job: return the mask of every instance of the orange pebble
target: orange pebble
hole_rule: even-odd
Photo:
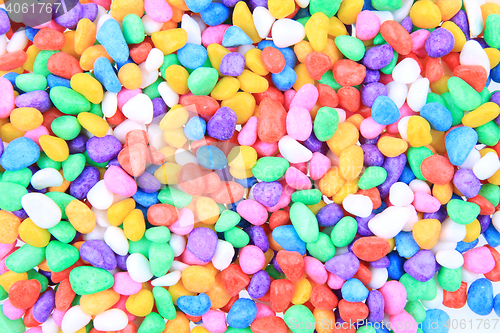
[[[444,72],[439,58],[432,58],[428,57],[426,61],[425,72],[426,77],[428,78],[430,82],[434,82],[436,81],[443,76]]]
[[[304,62],[307,70],[312,79],[319,80],[322,78],[323,74],[327,72],[331,68],[332,64],[330,57],[324,53],[318,52],[310,52],[306,57]]]
[[[9,52],[4,54],[0,56],[0,71],[10,71],[20,67],[25,63],[27,59],[27,55],[26,52],[22,51]]]
[[[252,332],[257,333],[266,333],[270,332],[277,333],[287,333],[288,329],[286,324],[282,318],[275,316],[268,316],[270,317],[265,317],[257,319],[253,321],[250,327]]]
[[[245,190],[242,185],[235,182],[230,181],[228,182],[221,182],[218,189],[211,193],[211,198],[216,202],[222,204],[228,204],[233,203],[239,200],[244,196]]]
[[[294,283],[299,281],[302,279],[304,272],[304,263],[303,258],[298,252],[292,251],[279,251],[276,256],[276,259],[280,268],[281,268],[288,279]]]
[[[483,66],[475,65],[458,65],[453,71],[453,76],[456,76],[462,79],[466,82],[478,92],[482,91],[486,85],[487,81],[487,75],[486,71]]]
[[[285,59],[282,53],[277,49],[273,47],[266,47],[262,52],[261,56],[264,65],[267,70],[272,73],[276,74],[282,72],[285,67]]]
[[[367,318],[369,311],[367,305],[361,302],[349,302],[343,299],[339,301],[338,308],[339,314],[342,319],[347,322],[357,322],[358,320],[362,320]]]
[[[339,101],[339,107],[351,112],[356,112],[359,108],[361,104],[361,99],[359,90],[353,87],[341,87],[337,92],[338,97]]]
[[[402,25],[397,22],[392,20],[389,20],[382,23],[380,28],[380,32],[385,41],[398,53],[404,55],[408,55],[411,51],[413,46],[413,42],[410,35],[406,29]]]
[[[39,31],[35,36],[33,40],[33,44],[40,50],[61,50],[65,43],[65,37],[63,33],[56,30],[44,28]]]
[[[372,277],[371,271],[368,268],[368,267],[362,264],[361,264],[358,269],[358,270],[354,276],[352,277],[360,280],[363,284],[367,285],[370,281]]]
[[[63,52],[59,52],[52,55],[49,59],[47,63],[47,69],[53,74],[70,80],[72,76],[78,73],[83,73],[83,70],[78,60],[72,56],[67,53]]]
[[[449,308],[459,309],[465,306],[467,301],[467,284],[466,282],[462,282],[460,288],[457,290],[453,292],[448,292],[450,291],[443,290],[443,305]]]

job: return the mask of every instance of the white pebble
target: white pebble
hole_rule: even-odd
[[[86,326],[92,318],[91,316],[83,311],[80,305],[77,305],[70,308],[64,315],[61,326],[63,333],[74,333]]]
[[[445,250],[442,250],[436,253],[436,261],[442,266],[449,269],[456,269],[463,266],[464,262],[464,260],[462,254],[454,249],[453,250],[449,249]]]
[[[63,178],[59,171],[53,168],[45,168],[38,171],[32,176],[31,180],[31,184],[35,189],[40,190],[49,187],[57,187],[63,185]]]
[[[257,48],[253,45],[242,45],[237,48],[237,52],[244,56],[246,53],[248,51],[252,49]]]
[[[441,225],[441,232],[439,238],[440,241],[449,242],[458,242],[462,241],[465,237],[467,232],[465,225],[459,224],[455,222],[450,218],[446,218]]]
[[[473,168],[473,172],[479,180],[484,180],[489,178],[495,174],[500,168],[500,161],[496,153],[490,152],[483,156],[480,160],[474,164]]]
[[[410,84],[417,80],[420,74],[420,67],[416,60],[409,58],[405,58],[399,63],[394,67],[392,74],[393,79],[398,82],[406,84]]]
[[[405,206],[409,211],[410,216],[409,216],[408,220],[402,230],[402,231],[409,232],[413,230],[413,226],[419,221],[419,218],[417,212],[414,207],[412,204]]]
[[[139,65],[138,66],[141,72],[142,77],[142,81],[140,87],[142,89],[154,83],[158,78],[159,73],[158,70],[148,71],[145,67],[145,62],[144,62]]]
[[[215,254],[212,260],[213,265],[216,269],[221,270],[225,269],[230,265],[235,252],[234,248],[232,244],[226,241],[222,240],[218,240],[218,242]]]
[[[175,160],[175,161],[178,165],[183,166],[189,163],[193,163],[199,165],[199,163],[197,157],[190,151],[186,150],[182,148],[178,148],[175,152],[174,156]]]
[[[356,216],[363,217],[368,217],[372,213],[373,207],[373,203],[369,197],[364,195],[358,194],[349,194],[344,200],[342,204],[345,210],[350,213]]]
[[[101,210],[105,210],[109,208],[113,203],[113,197],[114,199],[113,193],[108,190],[103,180],[98,181],[90,190],[87,195],[87,199],[94,208]]]
[[[344,110],[340,108],[335,108],[336,112],[337,111],[339,118],[339,123],[345,122],[346,118],[346,114],[345,110]]]
[[[386,85],[388,93],[388,97],[395,103],[398,108],[401,108],[404,104],[406,100],[408,92],[408,86],[404,83],[396,81],[391,81]]]
[[[474,165],[481,159],[481,157],[480,153],[475,147],[469,154],[466,160],[460,167],[460,168],[472,170]]]
[[[10,53],[10,52],[14,52],[23,50],[28,44],[29,41],[25,33],[25,29],[20,28],[13,34],[6,46],[6,51]]]
[[[91,232],[86,234],[83,234],[82,237],[85,241],[90,240],[96,239],[99,240],[103,240],[104,242],[104,235],[107,229],[107,227],[104,227],[98,224],[96,224]]]
[[[278,144],[279,150],[283,157],[291,163],[299,163],[308,162],[312,157],[312,152],[304,146],[290,136],[286,135],[279,140]]]
[[[380,288],[387,282],[388,278],[388,270],[385,268],[375,268],[370,266],[369,269],[371,273],[371,278],[370,282],[366,285],[369,288],[374,289],[378,289]]]
[[[166,287],[175,285],[180,279],[182,274],[180,271],[174,271],[155,279],[150,282],[154,286],[159,286]]]
[[[495,212],[492,217],[492,223],[496,230],[500,232],[500,210],[499,212]]]
[[[402,6],[398,9],[392,12],[394,16],[394,20],[400,23],[404,18],[408,16],[413,4],[414,0],[403,0],[402,2]]]
[[[151,123],[153,116],[153,104],[151,100],[147,95],[140,93],[129,100],[123,105],[122,110],[123,115],[129,119],[141,124],[147,124]]]
[[[117,254],[122,256],[127,255],[129,248],[129,244],[124,232],[121,228],[114,226],[108,226],[104,235],[104,240],[107,245]]]
[[[485,51],[477,41],[471,39],[465,43],[461,52],[460,53],[460,65],[478,65],[484,67],[488,76],[489,76],[491,63],[490,65],[489,59]]]
[[[167,105],[167,106],[172,107],[179,103],[179,96],[171,87],[166,81],[164,81],[158,85],[158,91],[160,94],[162,98]]]
[[[156,32],[160,31],[163,25],[163,23],[154,21],[152,18],[147,15],[145,15],[141,18],[144,29],[145,34],[149,36],[150,36],[155,32]]]
[[[462,277],[462,281],[467,283],[471,283],[475,281],[478,278],[479,274],[475,273],[474,273],[470,271],[464,267],[461,268]]]
[[[181,255],[184,251],[186,247],[187,241],[185,237],[180,235],[175,234],[171,234],[171,237],[169,243],[174,253],[174,256],[177,257]]]
[[[41,228],[46,229],[51,228],[55,226],[60,222],[62,215],[61,211],[57,204],[53,200],[47,196],[41,193],[28,193],[22,197],[21,204],[26,213],[30,218],[34,224]]]
[[[471,38],[477,37],[483,30],[484,24],[482,16],[482,12],[480,7],[481,3],[476,0],[463,0],[463,4],[465,8],[465,12],[466,12],[469,24],[469,28],[471,36]]]
[[[291,19],[285,18],[284,19],[280,19],[275,22],[272,27],[272,33],[273,41],[277,47],[287,47],[296,44],[304,39],[305,35],[305,27],[299,22]]]
[[[149,281],[153,276],[150,266],[149,260],[143,255],[139,253],[133,253],[127,258],[126,263],[127,270],[131,278],[135,281],[139,283],[143,283]]]
[[[198,25],[200,29],[200,32],[203,33],[206,29],[208,27],[201,17],[202,16],[194,15],[192,16],[190,16]],[[184,15],[186,15],[185,13]],[[200,43],[201,45],[201,42]]]
[[[389,239],[395,237],[403,228],[407,222],[410,216],[410,213],[408,209],[404,207],[391,206],[386,209],[382,212],[373,217],[368,223],[368,228],[377,236],[385,239]]]
[[[397,125],[398,127],[398,131],[402,139],[406,141],[406,142],[410,142],[409,141],[407,134],[408,124],[411,116],[406,116],[402,118],[401,118],[398,123]]]
[[[42,333],[58,333],[60,328],[59,327],[55,322],[52,316],[52,315],[41,325]]]
[[[176,260],[175,259],[172,263],[171,268],[170,266],[170,271],[178,271],[183,272],[189,265],[186,264]]]
[[[426,78],[420,78],[415,81],[411,86],[408,92],[407,101],[408,106],[414,111],[419,112],[426,103],[427,96],[429,91],[430,81]]]
[[[149,145],[153,147],[158,150],[166,146],[167,145],[164,139],[163,135],[163,131],[159,126],[159,125],[155,123],[152,123],[148,125],[147,132],[149,139]]]
[[[424,192],[431,195],[431,190],[429,186],[425,181],[417,179],[414,179],[408,184],[414,193],[420,192]]]
[[[439,252],[445,250],[453,250],[456,248],[457,244],[457,242],[438,241],[437,243],[431,250],[435,255]]]
[[[148,54],[148,56],[145,62],[145,69],[149,71],[153,71],[159,69],[163,63],[164,57],[163,53],[160,49],[156,48],[152,48]]]
[[[298,6],[302,8],[306,8],[309,5],[310,1],[311,0],[298,0],[294,1],[296,2]]]
[[[117,99],[117,94],[112,92],[108,91],[104,93],[104,95],[102,103],[102,111],[105,117],[111,117],[116,113],[117,109],[118,102]]]
[[[187,34],[187,43],[199,45],[201,45],[202,41],[201,35],[201,31],[200,27],[193,17],[187,14],[183,14],[181,22],[181,28],[185,30]]]
[[[146,127],[144,124],[140,124],[132,120],[128,119],[127,119],[122,122],[122,123],[115,127],[113,133],[116,138],[123,144],[125,143],[126,134],[131,131],[137,129],[146,131]]]
[[[254,9],[253,14],[253,21],[256,29],[259,35],[259,37],[264,39],[268,36],[272,26],[275,21],[275,19],[267,8],[259,6]]]
[[[107,215],[107,210],[99,210],[94,207],[92,207],[91,210],[94,214],[96,218],[96,223],[102,227],[106,228],[111,225],[110,224]]]
[[[399,206],[400,207],[409,205],[413,202],[414,198],[414,193],[411,189],[406,183],[400,182],[395,182],[391,187],[389,193],[389,199],[391,203],[395,206]]]
[[[99,331],[116,331],[124,329],[128,323],[128,318],[126,313],[120,309],[110,309],[103,312],[99,314],[94,318],[93,323],[94,328]]]

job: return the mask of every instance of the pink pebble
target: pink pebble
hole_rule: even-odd
[[[207,313],[202,316],[202,320],[205,327],[205,328],[211,332],[216,333],[222,333],[226,331],[227,330],[227,326],[225,317],[225,313],[219,310],[209,310]]]
[[[322,178],[332,166],[332,163],[330,159],[324,155],[318,152],[315,152],[309,162],[309,170],[310,176],[312,180],[318,180]]]
[[[230,26],[231,25],[225,24],[219,24],[221,25],[207,27],[203,32],[202,35],[202,40],[203,46],[207,47],[211,44],[222,44],[223,37],[225,32]]]
[[[368,40],[373,38],[379,33],[381,23],[379,17],[369,10],[364,10],[357,15],[356,26],[356,37],[361,40]]]
[[[24,137],[30,138],[32,140],[40,147],[39,140],[40,136],[45,135],[49,135],[49,132],[45,126],[41,125],[39,127],[33,130],[25,132]]]
[[[304,163],[290,163],[290,167],[293,167],[297,169],[303,173],[306,174],[308,169],[308,163],[306,162],[302,162]],[[279,152],[280,157],[284,157],[280,154]]]
[[[253,146],[257,139],[258,118],[254,116],[251,117],[250,117],[241,130],[238,135],[238,141],[240,145]]]
[[[244,200],[238,204],[237,209],[237,213],[246,220],[254,225],[262,225],[267,221],[268,215],[266,208],[258,202],[254,200]]]
[[[285,175],[285,179],[287,184],[291,187],[298,190],[306,190],[311,188],[312,186],[310,179],[302,172],[296,168],[295,167],[291,167],[286,171]]]
[[[276,314],[269,306],[261,303],[256,303],[257,309],[257,314],[255,319],[257,320],[258,319],[268,317],[275,316]]]
[[[160,23],[168,22],[172,17],[173,12],[170,6],[166,1],[162,0],[144,0],[144,6],[146,14],[153,20],[157,22],[162,22]]]
[[[178,260],[186,264],[191,265],[198,265],[203,266],[207,264],[209,262],[204,262],[200,260],[186,248],[183,252],[178,258]]]
[[[131,197],[136,193],[137,189],[137,185],[134,179],[129,175],[121,168],[113,165],[114,166],[109,167],[104,174],[104,181],[107,189],[112,192],[116,194],[121,195],[125,197]]]
[[[15,246],[15,241],[14,243],[8,244],[4,244],[0,243],[0,259],[3,259],[9,252],[13,250]]]
[[[142,288],[142,284],[135,281],[131,278],[128,272],[119,272],[114,275],[114,284],[112,288],[116,292],[121,295],[132,295],[138,293]]]
[[[25,311],[25,309],[19,309],[13,306],[8,299],[4,301],[3,306],[3,312],[5,316],[11,320],[16,320],[20,318],[24,315]]]
[[[0,118],[9,118],[10,114],[15,107],[14,100],[15,100],[14,91],[13,87],[10,81],[0,76],[0,91],[2,91],[2,98],[0,98]]]
[[[410,315],[407,311],[404,310],[398,314],[391,315],[389,320],[391,324],[391,327],[394,333],[416,333],[418,329],[419,324],[415,321],[414,317]]]
[[[342,288],[342,287],[345,282],[346,281],[342,279],[336,275],[332,273],[329,273],[327,282],[328,286],[332,289],[338,290]]]
[[[10,270],[6,267],[6,266],[5,262],[9,255],[18,249],[20,248],[18,247],[16,247],[12,249],[0,260],[0,275],[5,273],[6,272]]]
[[[312,130],[312,122],[310,113],[305,107],[292,106],[289,111],[286,118],[286,126],[287,132],[290,136],[296,140],[300,141],[304,141],[308,139],[311,134]]]
[[[27,330],[25,333],[43,333],[42,326],[35,326],[37,327],[33,327]]]
[[[315,105],[319,97],[319,93],[317,89],[313,84],[309,83],[305,84],[298,90],[291,103],[289,109],[296,107],[301,107],[305,108],[309,111],[311,111]]]
[[[136,316],[127,311],[126,306],[126,302],[128,298],[128,296],[124,296],[122,295],[119,300],[112,308],[120,309],[120,310],[124,311],[128,318],[129,322],[131,322],[135,320]]]
[[[413,43],[412,52],[416,54],[417,56],[421,58],[425,58],[427,57],[427,53],[425,50],[425,44],[430,33],[428,30],[424,29],[420,29],[410,34]]]
[[[46,28],[47,28],[59,31],[59,32],[63,32],[67,29],[66,28],[58,24],[53,20],[52,20],[47,24]]]
[[[129,90],[123,87],[117,95],[117,105],[119,110],[121,110],[124,104],[129,100],[143,91],[139,88],[134,90]]]
[[[179,219],[173,224],[168,227],[170,231],[176,234],[181,235],[186,235],[190,233],[193,229],[194,225],[194,215],[190,209],[186,208],[182,208],[179,212]]]
[[[240,266],[242,270],[245,274],[254,274],[263,268],[265,261],[265,256],[262,250],[258,247],[254,245],[247,245],[240,250],[239,259]]]
[[[474,273],[481,274],[485,274],[493,270],[495,266],[495,262],[490,250],[484,246],[472,249],[464,253],[463,257],[464,259],[464,263],[463,267],[470,271]]]
[[[360,131],[363,137],[367,139],[373,139],[375,138],[383,132],[386,127],[385,125],[381,125],[374,121],[372,117],[370,116],[362,121],[360,125]]]
[[[307,276],[311,278],[315,283],[320,284],[325,284],[328,279],[328,273],[325,268],[322,262],[313,257],[307,256],[303,258],[305,268],[305,272]]]
[[[57,326],[61,327],[62,325],[62,321],[64,316],[67,311],[62,312],[62,311],[55,309],[52,314],[52,317]]]
[[[414,198],[414,200],[412,204],[415,208],[417,211],[425,213],[431,213],[436,212],[441,208],[441,204],[438,199],[431,195],[425,192],[416,192]]]
[[[278,142],[271,143],[267,143],[262,141],[258,138],[255,143],[252,146],[256,151],[258,155],[258,158],[269,156],[274,156],[278,150]]]
[[[191,115],[191,111],[194,115],[198,116],[201,116],[197,111],[195,106],[193,106],[189,105],[185,107],[190,113]],[[191,92],[187,92],[189,93],[179,96],[179,104],[183,105],[182,104],[183,99],[190,96],[194,96],[193,95]]]
[[[289,110],[291,104],[294,98],[297,93],[294,89],[290,89],[284,92],[284,102],[283,106],[284,106],[286,110]]]
[[[401,108],[399,109],[401,115],[398,121],[392,124],[386,126],[387,131],[390,133],[395,134],[399,133],[398,124],[401,119],[406,116],[411,116],[420,114],[411,109],[406,102],[405,102]]]
[[[397,281],[392,280],[385,283],[379,290],[384,297],[385,305],[384,312],[390,315],[394,315],[398,314],[403,311],[406,304],[407,298],[407,294],[404,285]]]

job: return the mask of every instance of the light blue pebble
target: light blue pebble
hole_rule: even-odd
[[[47,82],[50,89],[51,89],[58,86],[62,86],[67,88],[71,88],[70,81],[70,80],[51,74],[50,73],[47,77]]]
[[[361,302],[365,300],[368,296],[369,292],[368,290],[361,281],[355,278],[351,278],[344,283],[341,289],[342,296],[346,301],[351,302]]]
[[[207,145],[199,148],[196,153],[197,158],[201,166],[207,169],[214,170],[220,170],[225,168],[227,164],[227,159],[224,153],[218,148],[214,146]]]
[[[458,166],[463,164],[472,150],[476,144],[478,139],[478,135],[476,131],[469,127],[464,126],[452,129],[446,136],[445,140],[445,144],[448,155],[449,161],[454,165]]]
[[[446,107],[439,103],[435,102],[431,102],[423,106],[420,112],[420,115],[427,120],[430,124],[432,129],[439,131],[446,131],[451,128],[452,124],[452,116],[450,111]]]
[[[199,13],[206,9],[211,3],[213,1],[209,0],[185,0],[186,5],[191,11],[195,13]]]
[[[17,87],[15,84],[16,77],[20,75],[20,74],[13,72],[9,72],[5,74],[2,77],[10,81],[14,88],[18,88]]]
[[[207,52],[204,46],[195,44],[187,43],[186,45],[177,51],[177,55],[178,59],[182,66],[186,67],[190,69],[195,69],[203,66],[208,57]]]
[[[494,310],[497,316],[500,317],[500,293],[499,293],[495,296],[494,301]]]
[[[421,328],[424,333],[448,333],[451,326],[450,318],[448,314],[444,311],[440,309],[431,309],[426,311],[426,317],[422,323]]]
[[[133,195],[133,199],[139,204],[145,207],[149,207],[155,204],[159,204],[158,195],[158,191],[151,193],[147,193],[139,189],[138,189],[136,193]]]
[[[211,26],[215,26],[221,24],[229,18],[231,10],[223,4],[215,2],[212,2],[207,8],[200,13],[202,19],[207,25]]]
[[[294,251],[298,252],[303,256],[306,252],[306,243],[300,239],[295,229],[292,225],[286,225],[277,227],[273,230],[272,235],[273,239],[282,247],[287,251]]]
[[[295,83],[297,79],[297,75],[293,68],[290,67],[286,65],[282,72],[276,74],[272,74],[272,79],[273,83],[278,90],[285,91],[291,89],[292,87]]]
[[[186,124],[184,129],[184,133],[189,140],[191,140],[195,141],[200,140],[204,137],[206,130],[206,122],[203,118],[199,117],[192,117]]]
[[[493,309],[493,287],[491,281],[485,278],[481,278],[474,281],[470,286],[468,290],[467,299],[467,303],[470,309],[475,313],[479,315],[487,315],[491,313]]]
[[[117,21],[113,19],[107,19],[99,29],[96,36],[97,41],[103,46],[111,58],[115,60],[118,63],[125,63],[129,57],[129,49],[126,42],[124,38],[120,27]]]
[[[237,47],[243,45],[249,45],[253,43],[249,36],[240,28],[236,26],[230,26],[225,32],[223,37],[222,44],[225,48],[232,47]]]
[[[204,293],[201,293],[197,296],[182,296],[177,299],[177,306],[180,310],[188,315],[193,316],[201,316],[205,314],[210,310],[211,302],[210,298]]]
[[[396,245],[396,249],[401,257],[410,258],[420,250],[420,246],[416,242],[413,237],[412,232],[401,232],[395,236]]]
[[[248,327],[254,320],[257,314],[257,307],[254,301],[250,299],[246,298],[241,298],[236,300],[229,311],[227,317],[227,324],[231,327],[241,329]]]
[[[398,108],[394,102],[388,97],[384,95],[379,95],[375,100],[372,106],[371,113],[372,118],[380,125],[389,125],[394,123],[399,120],[400,116],[400,112]]]
[[[3,168],[8,171],[14,171],[22,169],[27,167],[35,163],[38,159],[40,155],[40,150],[37,144],[32,140],[26,137],[20,137],[11,141],[4,151],[0,159],[0,163]]]
[[[99,57],[94,63],[94,74],[97,80],[103,85],[106,90],[111,92],[116,93],[120,92],[122,86],[112,66],[108,59],[104,57]]]

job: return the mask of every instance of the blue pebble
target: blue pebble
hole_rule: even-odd
[[[253,176],[245,179],[236,179],[235,177],[234,181],[239,184],[245,188],[250,188],[257,183],[257,179]]]
[[[369,292],[368,290],[361,281],[355,278],[351,278],[344,283],[341,289],[342,296],[346,301],[351,302],[363,302],[368,296]]]
[[[373,210],[373,213],[376,214],[380,213],[386,209],[387,208],[387,204],[383,201],[381,202],[381,206],[375,210]]]
[[[500,293],[499,293],[495,296],[494,301],[494,310],[497,316],[500,317]]]
[[[210,310],[211,302],[210,298],[204,293],[201,293],[197,296],[182,296],[178,298],[177,303],[177,307],[183,312],[188,315],[193,316],[201,316],[205,314]]]
[[[500,83],[500,68],[499,66],[495,66],[492,70],[491,68],[489,79],[497,83]]]
[[[301,18],[310,17],[311,15],[309,9],[309,8],[305,7],[307,8],[300,8],[297,12],[293,18],[293,20],[297,20]]]
[[[456,128],[452,129],[446,136],[445,141],[446,150],[448,154],[448,158],[451,164],[458,166],[462,165],[465,161],[472,150],[476,144],[478,139],[478,135],[476,131],[469,127],[463,126]]]
[[[231,12],[229,8],[222,3],[212,2],[207,8],[200,13],[203,21],[209,26],[215,26],[221,24],[226,21],[229,17]]]
[[[468,290],[467,297],[467,303],[470,309],[475,313],[479,315],[487,315],[491,313],[493,309],[493,287],[491,281],[485,278],[481,278],[474,281],[470,286]]]
[[[103,85],[106,90],[111,92],[116,93],[120,92],[122,86],[111,64],[107,58],[103,57],[99,57],[94,63],[94,74],[97,80]]]
[[[232,47],[237,47],[243,45],[249,45],[253,43],[253,42],[247,34],[240,28],[236,26],[231,26],[225,31],[222,42],[222,46],[227,47],[225,48]]]
[[[196,153],[197,158],[201,166],[207,169],[212,170],[219,170],[224,169],[227,165],[227,159],[224,153],[218,147],[208,145],[206,146],[199,147]]]
[[[387,267],[388,273],[389,278],[393,280],[398,280],[406,273],[404,270],[404,264],[406,260],[400,256],[399,255],[397,251],[392,251],[386,256],[389,258],[390,262],[389,266]]]
[[[293,49],[289,48],[280,48],[275,45],[272,41],[266,40],[264,40],[258,43],[258,48],[262,51],[264,48],[268,47],[272,47],[278,49],[283,55],[285,59],[285,65],[286,65],[294,69],[296,65],[298,60]]]
[[[10,81],[14,88],[16,88],[15,81],[15,80],[20,74],[13,72],[9,72],[5,74],[2,77]]]
[[[389,125],[394,123],[399,120],[400,116],[400,112],[398,108],[394,102],[388,97],[384,95],[379,95],[375,100],[372,106],[371,113],[372,118],[379,124],[384,125]]]
[[[428,121],[432,129],[439,131],[446,131],[451,128],[452,124],[452,116],[450,111],[446,107],[441,104],[436,102],[432,102],[427,104],[423,106],[419,114]]]
[[[126,42],[124,38],[120,27],[117,21],[113,19],[107,19],[103,24],[98,31],[96,37],[97,41],[103,46],[111,58],[115,60],[118,63],[122,63],[126,62],[129,57],[129,49]]]
[[[306,252],[306,243],[300,239],[295,229],[292,225],[286,225],[280,226],[275,228],[272,232],[272,236],[275,241],[284,249],[288,251],[294,251],[298,252],[303,256]]]
[[[405,232],[401,231],[398,235],[395,236],[396,245],[396,249],[401,257],[409,258],[416,254],[420,250],[420,246],[416,242],[413,237],[412,232]]]
[[[483,234],[484,237],[487,242],[490,246],[495,247],[500,246],[500,232],[492,225],[494,224],[490,224]]]
[[[38,32],[41,29],[37,29],[26,26],[25,29],[25,33],[27,37],[30,41],[34,41],[33,40],[35,36]]]
[[[133,199],[139,204],[145,207],[149,207],[155,204],[159,204],[158,195],[158,191],[151,193],[147,193],[138,189],[136,193],[133,195]]]
[[[416,178],[416,177],[411,169],[411,168],[407,163],[404,168],[402,173],[398,181],[401,182],[408,184],[413,180]]]
[[[186,43],[186,45],[177,51],[177,55],[178,59],[182,66],[191,69],[195,69],[203,66],[208,57],[207,52],[204,46],[190,43]]]
[[[134,63],[134,62],[130,57],[124,62],[116,63],[118,70],[120,70],[120,68],[129,63]]]
[[[191,140],[195,141],[200,140],[204,137],[206,130],[206,122],[203,118],[199,117],[192,117],[186,124],[184,129],[184,133],[189,140]]]
[[[273,83],[278,90],[285,91],[291,89],[292,87],[295,83],[297,79],[297,75],[293,68],[285,65],[285,67],[282,72],[276,74],[272,74],[272,79]]]
[[[193,12],[195,13],[199,13],[206,9],[211,3],[213,1],[209,0],[186,0],[185,2],[187,7]]]
[[[50,73],[47,77],[47,83],[50,89],[55,88],[53,87],[61,86],[69,88],[71,88],[70,81],[70,80],[51,74]]]
[[[254,320],[257,314],[257,307],[254,301],[250,299],[246,298],[241,298],[236,300],[227,315],[227,323],[230,327],[239,329],[243,329],[249,327]]]
[[[450,318],[448,314],[444,311],[440,309],[430,309],[426,311],[426,316],[424,320],[421,325],[421,330],[422,328],[423,333],[448,333],[451,326]]]
[[[27,167],[35,163],[38,159],[40,155],[40,150],[37,144],[32,140],[26,137],[21,137],[11,141],[4,151],[0,159],[0,163],[3,168],[8,171],[16,171]]]

